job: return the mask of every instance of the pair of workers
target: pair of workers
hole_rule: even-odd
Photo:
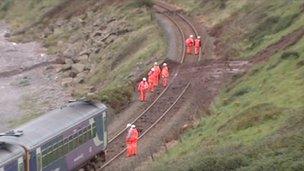
[[[199,55],[201,48],[201,37],[199,36],[198,35],[196,39],[193,38],[193,35],[190,35],[188,39],[186,39],[185,44],[187,48],[187,54],[190,54],[190,56],[193,52],[193,47],[194,49],[194,53],[195,55]]]
[[[127,125],[127,130],[128,128],[127,133],[126,141],[127,149],[127,157],[131,157],[137,155],[137,143],[139,138],[139,134],[137,130],[135,125],[131,125],[130,123],[128,124]]]
[[[138,86],[139,98],[140,101],[144,102],[148,99],[146,99],[147,92],[154,92],[155,89],[158,85],[161,78],[162,82],[163,87],[164,87],[168,86],[169,76],[169,71],[168,67],[166,63],[163,63],[163,67],[161,69],[159,66],[157,63],[158,62],[155,62],[153,68],[152,67],[148,74],[148,80],[145,78],[142,79]]]

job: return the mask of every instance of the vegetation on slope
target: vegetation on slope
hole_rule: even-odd
[[[294,30],[304,26],[304,16],[302,15],[304,8],[302,1],[278,0],[273,1],[255,0],[257,1],[247,0],[238,1],[228,0],[206,0],[202,1],[194,0],[185,1],[179,0],[166,0],[168,1],[182,7],[194,17],[195,17],[202,23],[209,26],[212,35],[218,38],[218,39],[215,43],[218,48],[216,52],[220,52],[220,55],[232,58],[247,58],[255,54]]]
[[[77,0],[68,2],[55,0],[45,1],[33,0],[18,2],[15,0],[7,0],[0,4],[0,16],[11,24],[15,30],[25,30],[24,34],[15,35],[11,40],[18,41],[24,41],[41,40],[50,53],[63,58],[64,63],[60,73],[65,80],[71,80],[73,77],[73,82],[64,84],[72,89],[73,94],[77,97],[87,96],[88,93],[91,99],[104,101],[118,111],[122,109],[132,100],[134,92],[134,86],[138,80],[146,73],[147,69],[151,67],[154,61],[159,61],[163,60],[166,46],[161,32],[153,18],[152,14],[149,8],[150,1],[146,1],[140,2],[136,0],[118,1]],[[76,65],[80,66],[80,73],[76,72],[72,67]]]
[[[273,170],[304,170],[304,163],[304,93],[304,37],[300,41],[285,50],[280,49],[272,56],[268,62],[254,67],[246,75],[234,79],[223,91],[212,107],[212,114],[203,118],[198,126],[183,135],[182,142],[148,166],[149,170]],[[234,7],[228,6],[236,2],[227,0],[224,10],[235,11],[232,18],[228,17],[216,25],[227,24],[222,27],[229,27],[234,22],[234,28],[241,27],[246,27],[244,22],[247,18],[247,24],[252,26],[240,40],[246,41],[249,46],[243,51],[244,57],[249,57],[270,44],[276,42],[283,36],[303,27],[304,21],[301,12],[302,1],[264,1],[250,2],[246,9],[241,12]],[[225,31],[219,38],[230,40],[235,35]],[[215,1],[203,1],[207,3],[203,8],[212,11]],[[256,15],[258,11],[263,12],[258,22],[254,16],[249,20],[248,15]],[[186,1],[189,3],[198,1]],[[217,6],[215,11],[220,10]],[[201,15],[197,10],[197,15]],[[246,18],[240,21],[242,17]]]

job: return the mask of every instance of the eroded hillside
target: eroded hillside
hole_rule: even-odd
[[[121,1],[106,1],[86,0],[64,1],[53,0],[49,1],[42,1],[32,0],[26,1],[6,0],[1,3],[1,8],[0,16],[11,25],[13,32],[10,40],[19,42],[40,41],[48,49],[48,53],[57,56],[56,63],[53,67],[61,81],[61,84],[76,98],[86,97],[105,102],[118,112],[133,100],[134,84],[142,77],[155,61],[164,61],[166,45],[161,32],[157,24],[153,21],[153,17],[151,11],[141,3],[135,0]]]
[[[303,154],[304,110],[304,81],[303,77],[304,71],[303,63],[304,50],[303,27],[304,23],[303,2],[299,1],[280,0],[274,1],[235,1],[207,0],[201,1],[191,0],[187,1],[173,0],[168,0],[197,19],[201,25],[209,26],[209,32],[216,37],[214,41],[218,54],[213,58],[248,59],[255,65],[246,74],[235,75],[233,81],[228,83],[226,87],[210,109],[210,113],[202,113],[203,117],[195,128],[183,135],[180,142],[166,153],[157,158],[155,162],[148,162],[147,166],[138,167],[138,170],[302,170],[304,161]]]

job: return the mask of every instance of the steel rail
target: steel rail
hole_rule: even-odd
[[[163,2],[157,1],[156,1],[154,5],[155,5],[175,14],[180,18],[186,23],[190,26],[190,28],[195,35],[196,37],[200,35],[199,34],[197,30],[193,24],[184,16],[181,14],[177,12],[176,13],[174,9],[171,9],[164,4]],[[202,53],[206,50],[206,48],[207,41],[208,35],[205,42],[203,46],[203,49],[201,49],[201,53],[199,53],[199,56],[197,61],[200,61],[202,57]],[[179,28],[177,29],[181,30],[180,26],[178,25],[176,21],[174,21],[174,19],[167,15],[166,16]],[[183,33],[183,40],[185,40],[185,36],[183,32],[182,35]]]
[[[173,103],[159,118],[146,130],[140,135],[139,139],[140,139],[145,135],[157,124],[164,118],[169,111],[171,111],[171,110],[184,94],[191,84],[189,81],[183,90],[177,98]],[[111,159],[108,161],[103,165],[99,168],[98,169],[98,170],[102,170],[103,169],[119,157],[124,153],[125,153],[125,152],[127,148],[125,148],[121,151]]]
[[[178,71],[174,76],[170,83],[169,84],[161,93],[153,102],[152,104],[148,106],[148,108],[144,110],[141,114],[132,121],[131,124],[135,123],[138,119],[142,116],[153,107],[153,106],[161,97],[167,90],[174,80],[178,74]],[[183,41],[185,38],[185,36],[182,30],[176,21],[173,20],[173,18],[166,14],[162,13],[164,15],[177,27]],[[108,144],[112,142],[117,138],[128,129],[126,128],[125,128],[120,131],[113,137],[109,140]],[[184,61],[184,57],[185,59],[186,53],[185,46],[183,45],[182,53],[181,58],[181,65]]]
[[[140,139],[152,129],[158,123],[163,119],[166,115],[174,106],[183,95],[189,87],[190,86],[190,82],[188,82],[188,83],[185,87],[181,93],[170,107],[145,131],[141,134]],[[160,13],[166,16],[176,27],[181,36],[182,40],[182,48],[183,46],[181,62],[179,63],[184,63],[185,55],[186,57],[186,52],[185,47],[183,42],[185,39],[185,35],[181,28],[181,26],[169,15],[165,13]],[[177,72],[169,85],[162,92],[148,108],[146,109],[130,123],[134,123],[151,109],[154,105],[162,96],[167,90],[174,80],[175,77],[177,76],[178,72]],[[126,150],[126,148],[123,149],[123,150],[118,153],[104,164],[99,168],[99,170],[103,169],[123,154]],[[195,34],[197,37],[198,33],[192,23],[182,16],[183,15],[178,14],[179,17],[189,25],[191,29]],[[112,138],[110,139],[109,143],[111,143],[112,142],[127,130],[127,128],[124,128]],[[167,10],[171,12],[169,9],[159,5],[157,5]]]
[[[135,123],[138,119],[142,116],[154,106],[154,105],[162,96],[167,90],[170,86],[178,74],[178,71],[174,76],[170,83],[161,93],[153,102],[152,104],[148,106],[148,108],[144,110],[141,114],[132,121],[131,124]],[[180,27],[169,15],[165,14],[162,15],[164,15],[177,26],[178,30],[181,35],[183,41],[185,38],[185,36]],[[123,129],[117,133],[114,137],[110,139],[108,143],[110,143],[114,141],[117,138],[128,129],[126,128]],[[186,55],[185,46],[183,46],[181,62],[180,63],[182,64]]]
[[[185,35],[178,23],[171,17],[167,14],[165,13],[160,13],[163,15],[167,17],[176,27],[181,36],[182,42],[185,40]],[[184,43],[182,43],[183,50],[182,51],[182,56],[180,64],[181,62],[181,64],[184,63],[185,55],[186,57],[186,52]]]

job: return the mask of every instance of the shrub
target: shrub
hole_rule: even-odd
[[[298,52],[290,51],[291,52],[286,52],[282,53],[281,58],[282,59],[284,60],[289,59],[296,59],[300,57],[298,56],[300,56]]]
[[[13,0],[4,0],[0,5],[0,11],[8,11],[8,10],[13,2]]]
[[[116,86],[107,88],[99,93],[98,100],[99,100],[107,104],[108,104],[117,112],[121,111],[131,100],[131,99],[133,92],[133,88],[131,84],[123,84]]]
[[[250,49],[253,49],[259,45],[263,40],[266,35],[269,35],[277,33],[289,27],[299,15],[301,13],[295,13],[284,17],[276,16],[271,16],[261,23],[248,35],[251,42],[253,42],[251,46],[250,45]]]

